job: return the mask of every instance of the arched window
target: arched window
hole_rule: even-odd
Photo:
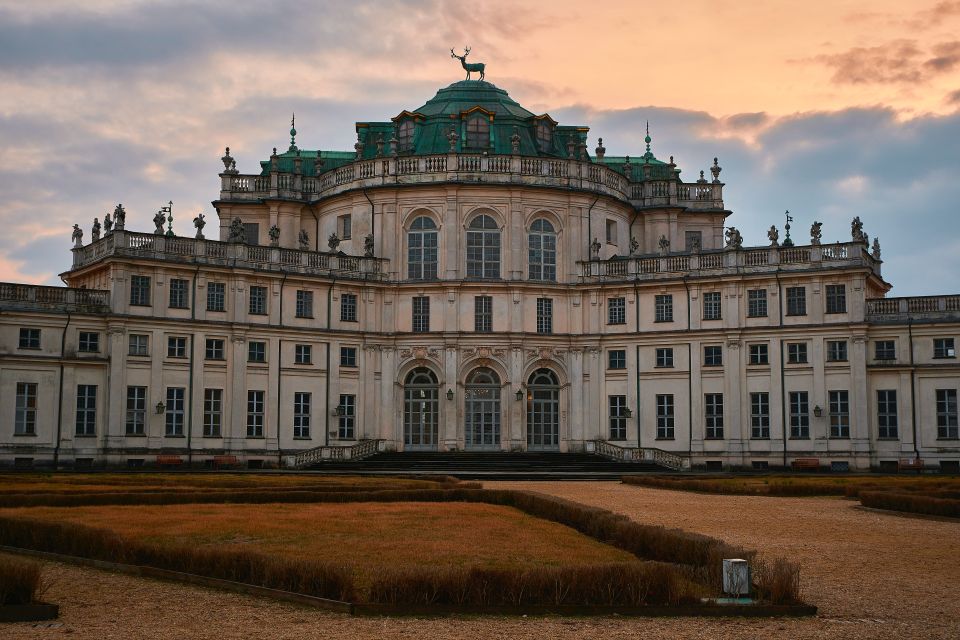
[[[552,150],[553,142],[553,129],[550,123],[544,119],[537,122],[536,133],[538,145],[541,151],[548,152]]]
[[[408,233],[408,278],[416,280],[431,280],[437,278],[438,262],[438,236],[435,224],[432,219],[426,216],[419,216],[413,222]]]
[[[435,450],[438,441],[439,389],[437,377],[429,368],[419,367],[409,373],[404,382],[404,448],[408,450],[421,449]]]
[[[482,115],[478,115],[467,119],[466,141],[466,147],[470,149],[487,149],[490,145],[490,126],[489,117]]]
[[[533,222],[528,238],[528,261],[529,269],[528,276],[530,280],[556,281],[556,236],[554,228],[548,220],[540,218]]]
[[[466,379],[464,408],[465,428],[465,448],[470,449],[496,449],[500,447],[501,406],[500,399],[500,377],[490,368],[480,368],[473,371]]]
[[[406,152],[411,150],[413,146],[414,128],[414,121],[407,119],[400,123],[397,133],[398,145],[398,150],[402,152]]]
[[[474,218],[470,223],[467,231],[466,264],[468,278],[500,279],[500,233],[495,221],[490,216],[481,215]]]
[[[527,444],[529,450],[554,450],[559,448],[559,382],[555,373],[549,369],[543,368],[535,370],[528,380],[527,399]]]

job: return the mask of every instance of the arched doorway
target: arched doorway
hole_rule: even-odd
[[[466,381],[465,406],[465,448],[474,450],[481,449],[500,449],[501,412],[500,395],[500,380],[496,372],[488,368],[478,368],[469,374]]]
[[[527,405],[527,446],[529,450],[559,450],[559,382],[555,373],[549,369],[541,368],[533,372],[528,380]]]
[[[439,385],[436,375],[429,368],[419,367],[411,371],[406,378],[404,385],[404,414],[403,425],[405,450],[436,450],[438,441]]]

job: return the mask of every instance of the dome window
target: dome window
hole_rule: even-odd
[[[397,130],[398,150],[401,152],[407,152],[411,151],[413,147],[414,129],[414,121],[407,119],[400,123]]]
[[[548,152],[552,150],[553,146],[553,126],[548,120],[541,120],[537,123],[536,130],[536,134],[538,146],[539,149],[544,152]]]
[[[487,149],[490,145],[490,126],[489,117],[482,115],[475,115],[468,119],[466,125],[466,147],[470,149]]]

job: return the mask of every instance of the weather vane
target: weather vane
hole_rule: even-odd
[[[471,72],[479,72],[480,76],[479,80],[484,81],[485,63],[466,63],[466,58],[469,54],[471,50],[469,46],[465,46],[465,52],[463,56],[458,56],[452,47],[450,51],[452,59],[453,58],[459,59],[463,68],[467,73],[465,80],[471,80],[470,76]]]
[[[794,246],[794,244],[790,237],[790,231],[791,225],[789,223],[793,221],[793,217],[790,214],[789,210],[786,210],[785,213],[786,220],[785,229],[785,238],[782,246],[786,247],[790,247]]]

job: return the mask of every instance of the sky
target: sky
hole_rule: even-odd
[[[191,219],[200,211],[213,220],[224,147],[229,146],[241,173],[255,172],[274,146],[286,148],[291,111],[296,112],[299,147],[350,150],[355,140],[354,121],[387,120],[404,109],[414,109],[464,74],[448,49],[471,46],[470,60],[486,63],[486,77],[534,113],[548,112],[559,123],[590,126],[590,150],[602,136],[608,155],[642,155],[645,122],[649,119],[654,153],[663,160],[672,155],[690,182],[718,156],[726,206],[747,245],[767,245],[766,230],[791,211],[795,239],[804,242],[811,222],[823,221],[824,242],[849,239],[851,217],[860,216],[870,237],[879,237],[891,296],[958,293],[953,277],[960,271],[960,0],[824,0],[748,2],[721,0],[653,4],[648,2],[494,1],[455,3],[439,0],[255,2],[112,0],[0,0],[0,277],[2,281],[60,284],[59,274],[70,267],[71,225],[79,222],[89,240],[92,222],[124,203],[128,228],[147,231],[159,206],[174,201],[175,232],[192,235]]]

